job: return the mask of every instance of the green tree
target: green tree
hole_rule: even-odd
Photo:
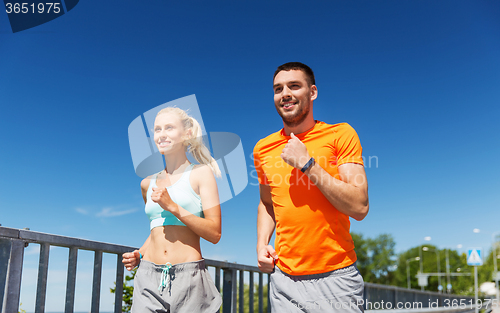
[[[394,282],[396,286],[403,287],[407,287],[407,260],[412,259],[419,257],[419,252],[420,246],[413,248],[399,254],[397,259],[396,270],[394,273]],[[410,262],[408,263],[410,270],[410,276],[411,288],[418,288],[418,282],[415,276],[419,270],[419,262]]]
[[[367,240],[364,239],[362,234],[354,233],[354,231],[351,235],[351,236],[354,242],[356,255],[357,255],[357,260],[356,262],[358,269],[363,277],[364,279],[366,276],[366,274],[369,263],[370,263],[368,253],[368,247]]]
[[[394,282],[393,273],[396,262],[395,260],[396,256],[395,249],[395,243],[391,234],[382,234],[373,239],[369,238],[363,238],[362,234],[351,233],[355,245],[355,249],[357,256],[357,265],[360,272],[363,277],[365,282],[384,284],[390,284]]]
[[[127,275],[125,276],[125,280],[123,284],[123,295],[122,312],[130,312],[132,304],[132,299],[134,287],[133,286],[133,280],[135,276],[137,269],[138,268],[136,268],[131,271],[131,276]],[[111,293],[115,293],[116,291],[116,281],[115,283],[114,282],[115,286],[114,288],[110,288]]]
[[[420,269],[420,263],[422,262],[423,273],[437,273],[437,251],[439,251],[439,263],[441,273],[446,273],[446,255],[448,252],[450,273],[465,274],[470,273],[471,269],[467,264],[465,254],[460,255],[456,250],[446,249],[439,249],[432,245],[426,244],[427,251],[420,251],[423,246],[419,246],[411,248],[399,254],[397,261],[397,268],[394,274],[394,278],[395,285],[407,288],[407,264],[409,265],[411,288],[420,289],[416,276]],[[473,284],[473,276],[450,276],[450,282],[452,286],[452,293],[467,295],[473,294],[473,290],[470,289]],[[438,276],[429,276],[427,285],[424,290],[433,291],[438,291]],[[441,284],[446,290],[447,276],[441,276]],[[422,260],[407,262],[405,261],[421,256]]]
[[[249,313],[249,292],[250,288],[249,284],[244,284],[244,296],[243,300],[244,304],[243,303],[244,309],[244,313]],[[259,307],[258,300],[259,300],[258,295],[258,284],[254,284],[254,296],[253,303],[254,311],[257,312]],[[264,284],[263,289],[263,312],[267,312],[267,294],[268,286]],[[239,284],[237,287],[236,302],[237,312],[239,312]],[[223,313],[223,309],[221,305],[220,312],[221,313]],[[221,297],[223,292],[221,287]]]
[[[244,313],[249,313],[249,292],[250,288],[249,284],[244,284]],[[258,311],[258,284],[254,284],[254,296],[253,303],[254,311]],[[264,284],[263,289],[263,312],[267,312],[267,294],[268,286]],[[239,292],[237,295],[237,311],[239,311]],[[221,313],[222,313],[222,309],[221,308]]]
[[[488,252],[488,254],[483,256],[483,265],[478,267],[478,284],[480,285],[485,282],[495,282],[493,275],[494,275],[494,258],[500,255],[500,242],[495,242],[494,244],[496,247],[496,256],[495,254],[495,250],[493,245]],[[500,259],[497,258],[497,267],[500,263]]]
[[[466,276],[459,276],[451,277],[452,293],[456,294],[465,295],[474,295],[474,277],[473,275],[474,271],[472,266],[467,265],[467,257],[466,253],[458,254],[458,252],[454,250],[449,250],[450,258],[450,273],[470,274]]]

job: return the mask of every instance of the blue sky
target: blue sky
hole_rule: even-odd
[[[370,212],[363,222],[352,221],[352,230],[370,238],[386,232],[393,235],[399,252],[423,243],[425,235],[432,237],[431,243],[440,247],[489,247],[492,233],[499,230],[499,189],[500,123],[500,4],[495,1],[360,1],[356,2],[246,1],[167,1],[153,0],[142,3],[135,1],[81,1],[71,12],[46,24],[13,35],[6,14],[0,14],[0,106],[2,110],[0,168],[0,223],[5,226],[140,247],[150,231],[139,187],[140,179],[134,172],[127,136],[128,125],[139,115],[163,103],[195,93],[207,131],[232,132],[240,136],[248,163],[249,185],[240,195],[223,204],[223,235],[219,244],[202,243],[204,257],[255,265],[256,215],[258,192],[250,155],[257,140],[283,127],[273,105],[272,75],[277,66],[293,60],[308,64],[315,72],[319,95],[314,104],[315,118],[330,123],[348,122],[357,130],[364,152],[369,183]],[[36,277],[36,247],[30,246],[24,275]],[[54,249],[50,266],[64,268],[65,252]],[[35,305],[26,282],[21,300],[28,311]],[[47,310],[62,310],[64,299],[48,302]],[[90,301],[83,300],[75,309],[87,311]],[[112,299],[102,298],[102,308],[112,307]],[[57,273],[48,280],[57,290]],[[114,260],[108,261],[111,283]],[[87,258],[82,252],[82,273]],[[480,228],[482,233],[474,234],[472,228]],[[77,284],[86,285],[83,275]],[[92,257],[88,256],[90,274]]]

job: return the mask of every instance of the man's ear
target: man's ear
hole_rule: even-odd
[[[311,92],[311,100],[315,100],[317,98],[318,92],[316,85],[312,85],[310,88]]]

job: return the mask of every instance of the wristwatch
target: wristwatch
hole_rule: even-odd
[[[315,161],[313,157],[311,157],[307,163],[302,167],[301,171],[304,173],[313,165]]]

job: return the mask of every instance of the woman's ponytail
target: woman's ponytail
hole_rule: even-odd
[[[208,165],[211,169],[215,176],[221,177],[221,173],[218,165],[215,159],[211,156],[210,152],[203,142],[202,137],[202,131],[200,126],[196,119],[189,117],[192,126],[191,131],[191,138],[187,140],[188,146],[188,150],[199,163]]]

